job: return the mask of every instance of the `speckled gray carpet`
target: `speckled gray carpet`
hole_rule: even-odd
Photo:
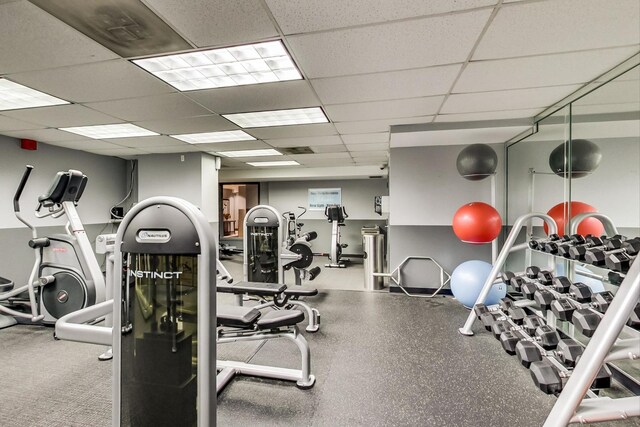
[[[478,324],[476,337],[463,337],[456,332],[469,313],[456,302],[448,298],[432,300],[412,299],[402,295],[333,290],[324,292],[316,303],[322,314],[321,331],[315,334],[305,333],[312,350],[312,369],[317,378],[316,387],[307,391],[298,390],[293,383],[238,377],[222,392],[218,400],[218,426],[493,426],[541,426],[556,399],[536,389],[527,370],[521,367],[516,358],[506,354],[496,340]],[[107,426],[110,422],[110,382],[111,362],[97,362],[101,347],[52,340],[51,329],[19,326],[0,331],[0,427]],[[252,363],[268,363],[288,367],[299,367],[299,354],[291,341],[272,340],[264,345],[252,359]],[[243,360],[255,351],[254,345],[238,347],[218,346],[225,357]],[[637,419],[609,425],[618,426],[640,425]]]

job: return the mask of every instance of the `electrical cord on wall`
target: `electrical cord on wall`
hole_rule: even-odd
[[[134,183],[134,174],[137,164],[136,160],[131,160],[130,186],[127,195],[122,200],[111,207],[110,212],[113,219],[118,219],[122,220],[123,216],[116,213],[115,211],[118,206],[125,202],[131,197],[133,189]]]

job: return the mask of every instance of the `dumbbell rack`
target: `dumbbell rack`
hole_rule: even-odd
[[[640,298],[640,262],[634,262],[619,287],[618,291],[610,304],[558,398],[544,425],[546,427],[565,426],[570,423],[582,423],[624,419],[635,416],[640,416],[640,396],[613,399],[606,397],[595,397],[588,391],[604,363],[627,359],[635,360],[640,358],[640,338],[619,339],[620,334]],[[482,288],[476,304],[483,304],[499,273],[502,269],[509,253],[528,248],[527,243],[514,245],[525,223],[534,218],[539,218],[546,222],[550,234],[557,232],[557,225],[550,216],[540,213],[530,213],[522,216],[516,220],[494,265]],[[459,331],[462,335],[473,335],[471,328],[476,318],[476,313],[472,310],[465,324]],[[555,265],[553,254],[541,252],[551,256],[549,263],[552,272]],[[571,225],[577,227],[577,222]]]

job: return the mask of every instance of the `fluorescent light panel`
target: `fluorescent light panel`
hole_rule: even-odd
[[[69,102],[19,84],[0,77],[0,110],[10,110],[28,108],[57,105],[69,104]]]
[[[133,60],[134,63],[181,91],[185,91],[245,85],[261,83],[303,79],[281,41],[273,41],[248,45],[177,54],[137,60]]]
[[[257,139],[241,130],[235,130],[233,131],[222,131],[216,132],[196,133],[190,134],[170,135],[171,137],[191,144],[227,142],[253,140]]]
[[[84,136],[93,139],[108,139],[130,137],[150,136],[159,135],[159,134],[129,123],[122,124],[99,125],[75,127],[59,128],[61,130]]]
[[[232,158],[245,157],[272,156],[279,156],[283,154],[274,149],[255,149],[253,150],[227,151],[221,152],[216,153],[226,157]]]
[[[296,125],[318,123],[327,123],[328,119],[320,107],[269,111],[241,113],[223,115],[223,117],[239,126],[243,128]]]
[[[246,163],[248,164],[255,167],[265,167],[286,166],[295,166],[299,165],[299,163],[295,161],[272,161],[270,162],[250,162]]]

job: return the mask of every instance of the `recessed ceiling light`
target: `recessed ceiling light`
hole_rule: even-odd
[[[285,166],[295,166],[299,165],[299,163],[295,161],[273,161],[269,162],[248,162],[249,165],[257,167],[264,167]]]
[[[255,112],[221,115],[226,119],[231,121],[237,125],[244,128],[296,125],[302,124],[323,123],[327,123],[328,119],[320,107],[313,107],[309,108],[293,109]]]
[[[255,84],[261,83],[302,79],[301,75],[282,43],[282,41],[275,41],[225,48],[215,49],[134,60],[132,62],[181,91],[185,91]]]
[[[0,77],[0,110],[9,110],[47,106],[69,104],[69,102],[30,88]]]
[[[65,131],[88,137],[94,139],[106,139],[130,137],[150,136],[159,135],[159,134],[129,123],[125,123],[123,124],[95,125],[91,126],[72,127],[60,128],[58,129]]]
[[[278,156],[283,154],[274,149],[259,149],[255,150],[251,150],[229,151],[219,152],[216,154],[231,158],[242,157],[247,157],[270,156]]]
[[[257,139],[241,130],[235,130],[233,131],[222,131],[216,132],[196,133],[190,134],[170,135],[171,137],[191,144],[208,143],[225,142],[240,141],[253,140]]]

